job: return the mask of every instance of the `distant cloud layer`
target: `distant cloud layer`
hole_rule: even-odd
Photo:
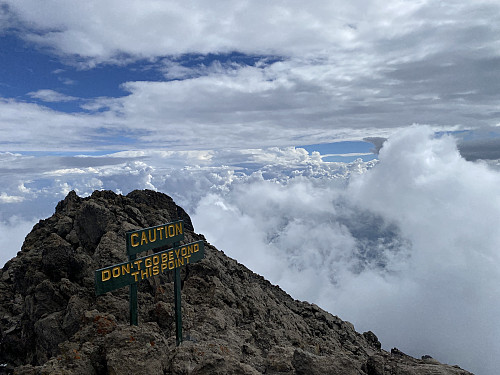
[[[317,151],[310,154],[302,148],[274,148],[267,149],[204,151],[126,151],[100,156],[91,156],[25,155],[13,153],[0,153],[0,177],[2,184],[0,203],[4,203],[0,213],[0,221],[4,221],[13,215],[28,219],[49,215],[58,200],[62,199],[70,190],[74,190],[81,196],[87,196],[97,189],[109,189],[126,194],[132,190],[145,188],[164,191],[173,196],[176,201],[192,212],[203,195],[212,192],[225,191],[233,184],[241,184],[258,179],[274,180],[285,183],[291,176],[318,179],[340,179],[344,181],[353,173],[361,173],[375,165],[376,161],[367,162],[357,161],[349,164],[339,163],[325,163]]]

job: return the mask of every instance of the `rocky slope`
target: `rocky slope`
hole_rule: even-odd
[[[127,260],[124,235],[128,231],[153,226],[180,219],[185,221],[186,241],[204,240],[203,236],[195,234],[189,216],[166,195],[150,191],[135,191],[123,197],[108,191],[100,191],[85,199],[72,192],[58,204],[54,215],[38,223],[27,237],[21,251],[0,272],[0,373],[33,375],[44,374],[343,374],[381,375],[386,374],[470,374],[460,368],[441,364],[429,357],[417,361],[394,348],[390,353],[383,350],[376,336],[372,332],[357,333],[353,326],[311,304],[294,300],[282,290],[205,242],[205,259],[182,270],[182,308],[185,341],[177,348],[175,344],[173,289],[172,274],[166,274],[139,282],[139,326],[129,326],[128,287],[95,297],[94,270]]]

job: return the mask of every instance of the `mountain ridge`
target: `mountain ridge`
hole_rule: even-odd
[[[0,373],[26,375],[65,374],[122,374],[128,372],[154,374],[355,374],[375,375],[396,374],[406,375],[433,374],[465,375],[470,373],[455,366],[444,365],[429,357],[415,359],[396,349],[386,352],[373,332],[357,333],[352,325],[312,304],[295,300],[282,290],[227,256],[206,241],[203,235],[197,234],[187,213],[167,195],[149,190],[136,190],[125,196],[108,191],[96,191],[88,198],[80,198],[72,191],[56,207],[55,213],[49,218],[40,221],[27,236],[20,252],[0,270]],[[139,312],[139,326],[129,326],[128,287],[95,297],[94,270],[127,260],[125,249],[125,232],[162,224],[179,219],[184,220],[185,242],[205,241],[205,259],[182,269],[182,306],[185,341],[177,348],[175,344],[173,280],[169,273],[144,280],[138,284]]]

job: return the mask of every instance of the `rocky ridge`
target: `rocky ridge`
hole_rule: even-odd
[[[57,205],[54,215],[39,222],[27,236],[20,252],[0,270],[0,374],[38,375],[53,374],[281,374],[404,375],[435,374],[464,375],[470,373],[455,366],[444,365],[429,357],[415,359],[394,348],[390,353],[381,349],[381,344],[373,332],[357,333],[351,324],[309,303],[294,300],[286,293],[215,248],[205,241],[205,259],[182,269],[182,308],[185,341],[177,348],[175,344],[173,287],[172,274],[165,274],[139,282],[139,326],[129,326],[128,287],[95,297],[94,271],[99,268],[126,261],[125,232],[183,219],[186,231],[186,242],[205,240],[203,236],[195,233],[189,217],[168,195],[147,190],[132,192],[125,197],[109,191],[97,191],[87,198],[80,198],[73,191]]]

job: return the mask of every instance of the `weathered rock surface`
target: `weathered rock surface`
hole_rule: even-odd
[[[0,373],[30,375],[53,374],[214,374],[361,374],[368,375],[471,374],[459,368],[441,364],[429,357],[418,361],[395,349],[390,353],[383,350],[376,336],[371,332],[357,333],[353,326],[311,304],[294,300],[286,293],[207,243],[205,247],[205,259],[183,269],[182,305],[185,342],[177,348],[175,344],[173,289],[172,275],[167,274],[139,282],[139,326],[129,326],[128,287],[95,297],[94,270],[126,260],[125,232],[181,219],[185,221],[186,241],[204,240],[203,236],[195,234],[189,216],[166,195],[150,191],[135,191],[124,197],[105,190],[86,198],[79,198],[73,191],[58,204],[54,215],[38,223],[27,237],[21,251],[0,272]]]

